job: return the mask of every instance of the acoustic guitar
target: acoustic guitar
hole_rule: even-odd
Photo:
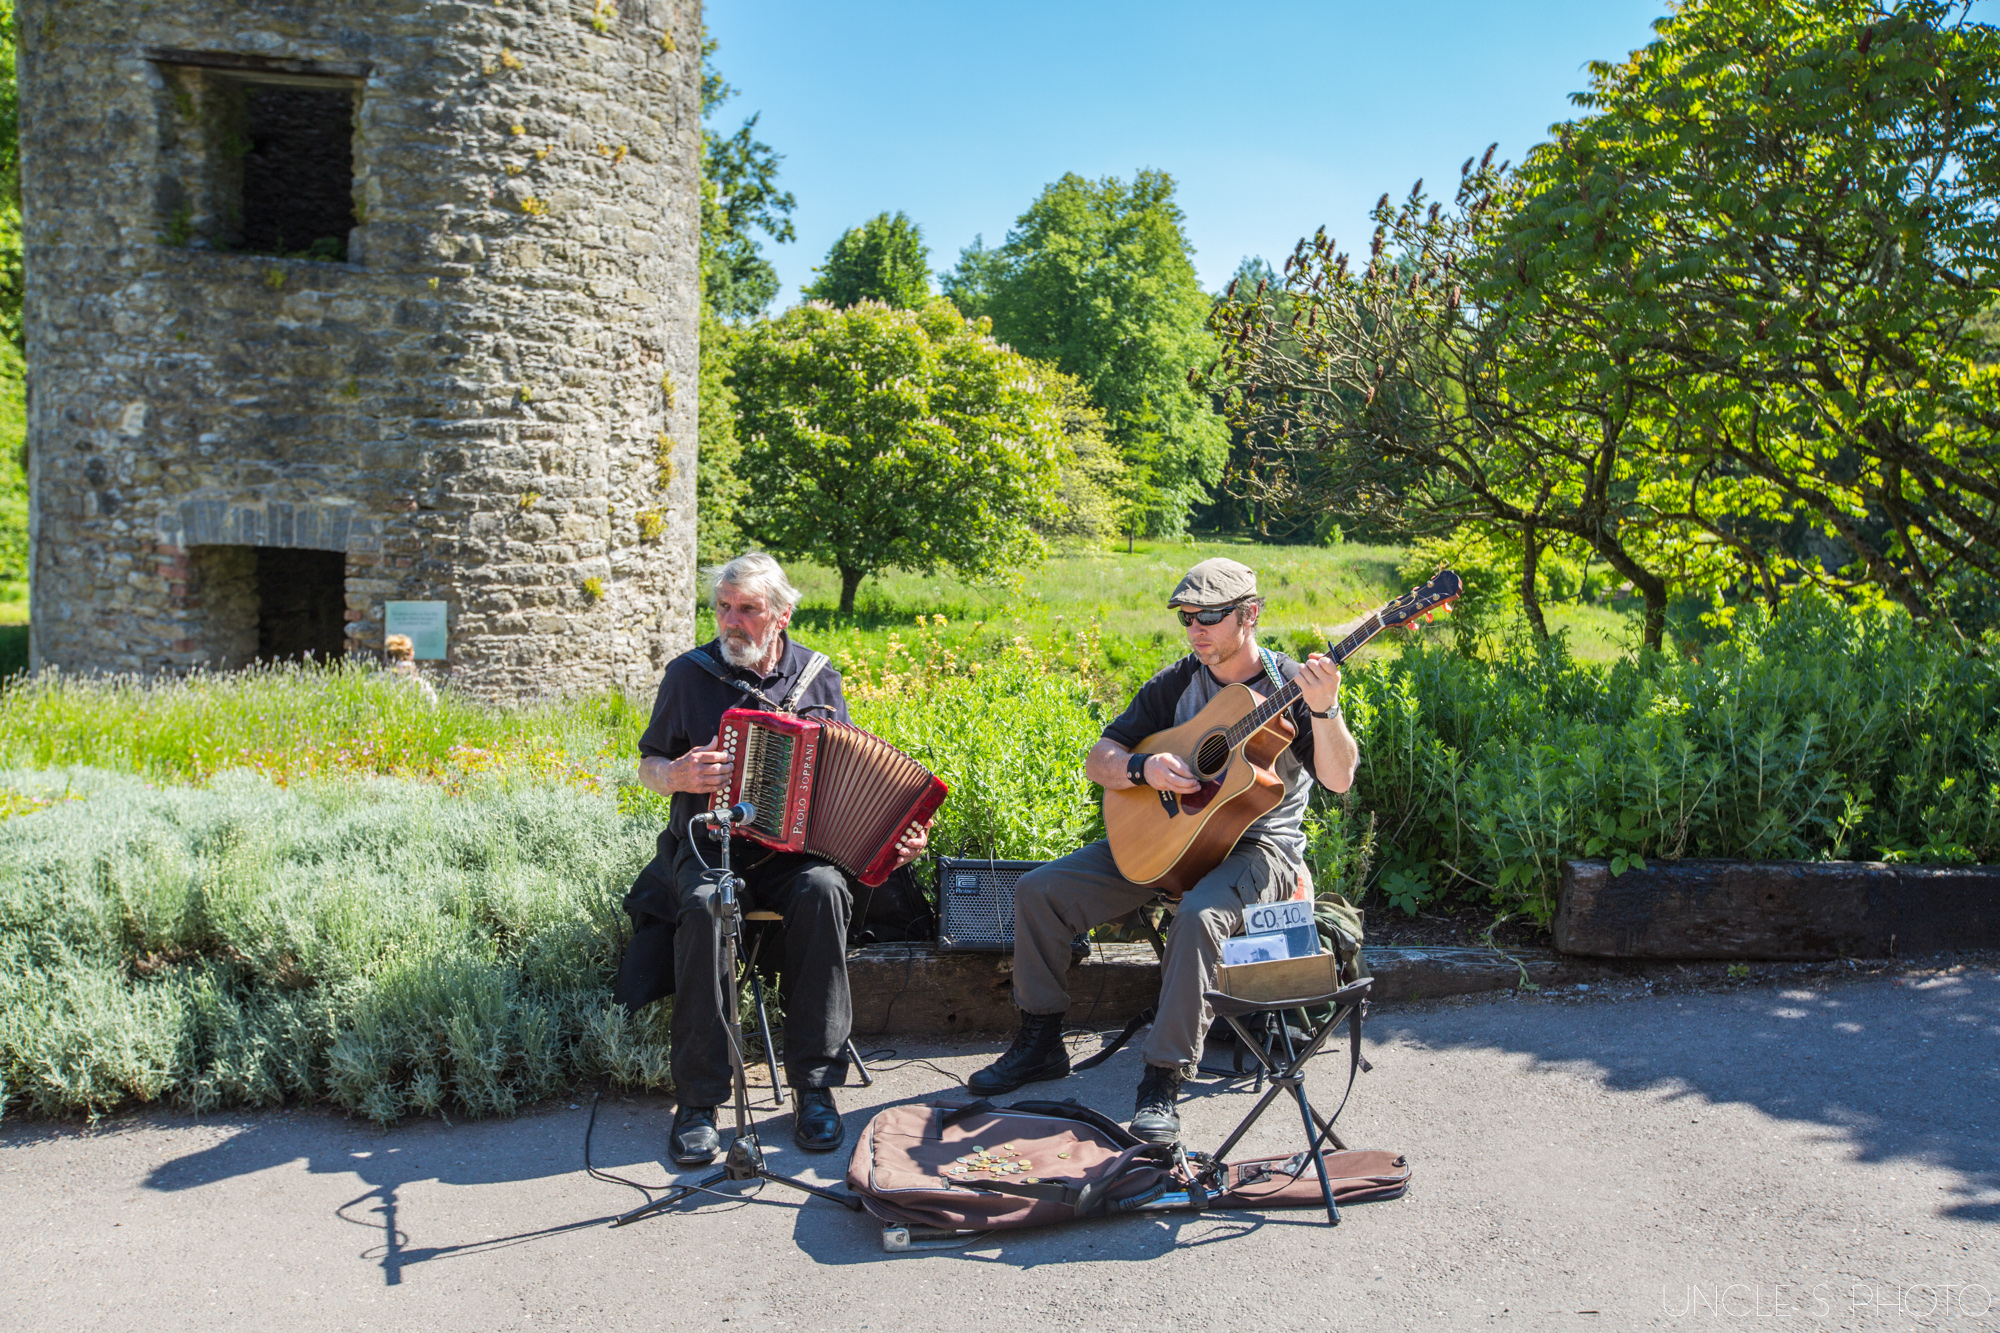
[[[1104,791],[1103,811],[1109,844],[1121,875],[1136,883],[1153,885],[1176,897],[1223,861],[1249,826],[1281,803],[1285,789],[1273,766],[1297,733],[1285,712],[1301,695],[1296,679],[1266,697],[1251,685],[1269,685],[1261,676],[1256,682],[1228,684],[1190,721],[1147,737],[1134,752],[1180,755],[1201,782],[1199,791],[1184,795],[1144,786]],[[1423,585],[1387,603],[1337,643],[1329,643],[1326,656],[1338,664],[1386,629],[1403,628],[1448,606],[1463,593],[1459,575],[1444,568]]]

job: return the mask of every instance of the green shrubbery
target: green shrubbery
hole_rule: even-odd
[[[1957,861],[2000,858],[2000,665],[1945,638],[1913,634],[1900,616],[1857,615],[1816,596],[1796,599],[1776,621],[1755,615],[1698,661],[1651,656],[1590,668],[1568,660],[1558,639],[1490,665],[1441,648],[1413,650],[1360,676],[1347,707],[1363,740],[1359,798],[1376,815],[1385,856],[1381,887],[1408,906],[1451,886],[1546,923],[1552,912],[1560,859],[1585,855],[1610,857],[1616,870],[1654,856]]]
[[[40,1114],[101,1110],[128,1100],[170,1099],[193,1108],[320,1098],[384,1121],[408,1112],[502,1113],[600,1071],[639,1087],[665,1083],[664,1015],[649,1011],[635,1026],[609,1001],[609,978],[622,937],[618,897],[650,852],[653,816],[620,814],[615,800],[576,784],[537,779],[449,792],[436,785],[391,779],[308,781],[285,789],[254,773],[226,773],[206,787],[152,786],[137,778],[81,769],[0,774],[18,810],[0,836],[0,1098]]]
[[[383,1120],[409,1113],[497,1114],[603,1071],[629,1086],[660,1087],[666,1078],[665,1004],[630,1022],[609,1001],[609,976],[626,931],[618,898],[651,851],[665,805],[632,783],[641,709],[613,697],[525,710],[493,710],[449,697],[436,707],[379,673],[261,671],[158,685],[40,678],[0,694],[0,878],[0,1109],[59,1115],[165,1098],[192,1107],[320,1099]],[[1757,618],[1698,661],[1649,656],[1604,667],[1574,663],[1556,642],[1490,662],[1435,645],[1354,666],[1346,700],[1364,760],[1352,797],[1321,796],[1308,821],[1315,881],[1379,909],[1453,894],[1545,922],[1563,857],[1600,854],[1621,865],[1656,857],[2000,859],[2000,670],[1992,656],[1807,598],[1773,621]],[[932,839],[940,853],[1050,858],[1100,834],[1099,803],[1079,761],[1127,686],[1090,669],[1092,641],[975,646],[934,621],[845,664],[855,719],[922,758],[954,787]]]

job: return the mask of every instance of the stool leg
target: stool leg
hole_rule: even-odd
[[[1317,1116],[1310,1104],[1301,1082],[1294,1085],[1293,1090],[1301,1111],[1308,1148],[1311,1154],[1326,1206],[1330,1225],[1339,1225],[1339,1212],[1322,1154],[1318,1147],[1319,1138],[1316,1129]]]
[[[859,1072],[863,1086],[872,1086],[874,1079],[850,1036],[846,1042],[845,1049],[851,1063]]]
[[[771,1078],[775,1106],[782,1108],[785,1103],[785,1095],[776,1057],[764,994],[759,975],[756,970],[756,960],[764,938],[763,932],[759,931],[752,947],[748,966],[760,1034]]]

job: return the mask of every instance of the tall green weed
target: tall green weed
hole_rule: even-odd
[[[1377,816],[1384,852],[1380,886],[1406,908],[1453,887],[1544,923],[1552,914],[1561,860],[1603,855],[1617,872],[1655,857],[1709,856],[1757,859],[1873,859],[1948,862],[2000,858],[2000,667],[1992,657],[1913,630],[1897,616],[1853,611],[1808,595],[1777,614],[1742,617],[1732,639],[1695,660],[1651,655],[1602,667],[1572,662],[1560,641],[1524,642],[1513,656],[1491,665],[1445,649],[1419,647],[1354,675],[1347,708],[1362,742],[1359,800]]]
[[[1082,776],[1082,756],[1099,737],[1106,716],[1091,672],[1049,657],[1022,640],[992,659],[963,662],[920,630],[911,647],[898,646],[881,672],[850,665],[849,693],[854,720],[924,763],[953,789],[932,829],[932,846],[940,855],[1051,859],[1103,835],[1099,789]]]

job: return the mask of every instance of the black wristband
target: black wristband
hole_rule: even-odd
[[[1149,786],[1145,773],[1145,764],[1150,755],[1136,753],[1129,756],[1128,760],[1127,771],[1128,780],[1136,785]]]

